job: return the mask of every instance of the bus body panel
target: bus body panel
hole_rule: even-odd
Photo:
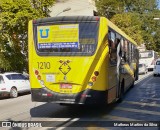
[[[73,56],[63,55],[59,56],[45,55],[39,55],[37,52],[34,39],[33,29],[34,27],[32,21],[29,22],[29,66],[30,80],[32,95],[32,101],[45,102],[63,103],[76,104],[85,104],[106,103],[110,103],[114,101],[119,95],[117,95],[117,91],[119,91],[118,87],[117,78],[117,66],[110,66],[110,55],[108,39],[108,29],[109,25],[116,29],[118,28],[114,26],[105,18],[102,16],[99,20],[99,25],[97,42],[97,46],[96,50],[94,54],[90,56]],[[132,81],[134,81],[134,73],[136,69],[135,63],[131,63],[131,65],[125,64],[123,66],[125,72],[120,74],[120,82],[125,81],[125,89],[132,85]]]

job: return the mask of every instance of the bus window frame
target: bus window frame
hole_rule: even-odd
[[[36,54],[39,56],[92,56],[97,52],[98,42],[100,28],[99,24],[100,26],[100,21],[76,21],[78,22],[74,21],[52,21],[54,22],[38,23],[40,24],[33,23],[33,33],[34,47],[36,51]],[[37,43],[38,42],[37,37],[37,27],[40,26],[58,25],[63,24],[74,24],[78,23],[76,24],[83,23],[91,23],[89,22],[97,23],[97,32],[96,36],[97,35],[95,39],[95,48],[94,52],[90,53],[92,52],[89,53],[83,52],[76,53],[78,52],[41,52],[38,50]]]
[[[121,46],[121,55],[124,62],[124,63],[131,64],[133,62],[137,62],[135,61],[136,57],[135,54],[137,54],[133,51],[136,51],[136,45],[134,44],[126,38],[120,34],[110,27],[109,26],[108,32],[108,36],[109,50],[109,55],[110,56],[110,42],[109,44],[110,40],[111,37],[109,33],[111,32],[115,33],[115,38],[116,40],[116,35],[117,33],[120,37],[120,45],[121,43],[122,44],[121,41],[122,38],[123,40],[123,47]],[[111,57],[109,57],[110,65],[110,66],[114,66],[117,65],[117,61],[115,64],[112,64],[110,58]],[[133,52],[130,52],[131,51]]]
[[[109,50],[109,56],[110,66],[116,66],[117,64],[117,48],[118,44],[120,44],[120,41],[122,37],[121,35],[111,28],[109,26],[108,32],[108,36]],[[116,51],[114,52],[116,56],[116,58],[112,60],[115,60],[113,61],[111,60],[112,50]],[[112,41],[111,33],[114,33],[114,41]],[[112,44],[113,43],[115,47],[113,49],[112,47],[111,43]],[[119,43],[117,43],[118,39],[119,41]]]

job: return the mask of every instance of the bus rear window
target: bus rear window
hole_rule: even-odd
[[[97,46],[98,28],[98,22],[81,22],[79,23],[61,23],[49,25],[41,25],[35,26],[34,31],[36,36],[35,37],[36,48],[38,53],[44,55],[89,55],[93,55],[95,51]]]
[[[140,52],[140,58],[149,58],[153,57],[153,52],[151,51],[146,51],[144,52]]]

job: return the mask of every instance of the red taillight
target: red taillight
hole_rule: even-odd
[[[86,97],[86,94],[82,94],[81,96],[82,98]]]
[[[33,24],[37,23],[36,22],[36,20],[33,20]]]
[[[38,80],[41,80],[41,76],[39,74],[37,77]]]
[[[99,21],[99,17],[94,18],[97,20],[95,21]]]
[[[35,70],[35,75],[38,75],[39,73],[39,71],[37,70]]]
[[[98,76],[99,74],[98,70],[97,72],[96,70],[94,73],[95,76]]]
[[[95,82],[96,80],[96,76],[93,76],[92,78],[92,82]]]
[[[52,94],[48,93],[47,94],[48,97],[54,96]]]

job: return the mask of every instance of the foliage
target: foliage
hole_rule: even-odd
[[[120,0],[122,1],[116,0],[96,0],[96,4],[98,11],[99,15],[104,16],[105,16],[111,20],[113,22],[127,34],[131,37],[139,44],[145,43],[147,49],[152,49],[160,52],[160,36],[159,38],[160,30],[160,21],[156,21],[152,19],[155,17],[159,17],[160,15],[160,11],[158,8],[158,4],[156,3],[160,2],[159,0]]]
[[[122,14],[117,14],[113,16],[112,21],[113,22],[119,27],[134,40],[138,43],[137,44],[143,43],[142,32],[140,29],[142,25],[142,22],[140,20],[138,15],[133,13],[124,13]]]
[[[12,70],[21,71],[28,68],[27,62],[28,50],[28,40],[27,36],[28,28],[28,21],[32,19],[36,19],[42,17],[48,17],[50,12],[49,9],[54,3],[55,0],[0,0],[0,31],[0,51],[0,68],[4,68],[6,70]]]
[[[98,14],[102,16],[104,16],[108,18],[110,18],[116,14],[119,13],[123,12],[123,6],[124,6],[122,1],[118,0],[95,0],[97,9],[98,10]]]

